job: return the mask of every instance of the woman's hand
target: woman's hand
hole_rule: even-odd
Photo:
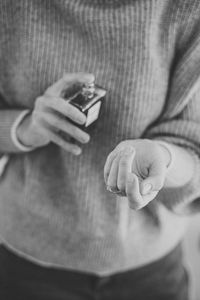
[[[127,140],[120,143],[109,155],[106,161],[104,169],[104,178],[109,191],[113,192],[120,195],[127,196],[129,200],[130,207],[134,209],[139,209],[145,206],[156,197],[157,194],[164,184],[167,167],[170,161],[170,155],[166,149],[155,141],[143,139],[139,139],[137,140]]]
[[[66,74],[58,81],[48,88],[44,94],[36,99],[34,108],[31,114],[26,117],[17,129],[17,135],[20,141],[26,146],[39,147],[44,146],[52,142],[63,148],[63,149],[76,155],[81,154],[81,148],[73,143],[70,142],[70,137],[83,144],[88,142],[90,138],[88,134],[73,124],[70,120],[80,125],[84,124],[86,120],[86,116],[76,108],[70,104],[64,99],[62,97],[63,90],[71,89],[78,84],[82,84],[94,81],[94,77],[92,74],[78,73],[73,74]],[[64,135],[69,138],[64,138]]]

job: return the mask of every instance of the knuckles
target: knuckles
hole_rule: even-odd
[[[119,164],[120,168],[124,168],[123,169],[127,167],[128,164],[127,159],[126,157],[122,157],[120,160]]]
[[[41,96],[37,98],[35,104],[35,109],[37,110],[41,110],[42,107],[43,109],[44,105],[44,101],[45,97]]]
[[[59,119],[55,118],[50,118],[49,121],[50,124],[51,122],[51,126],[52,125],[56,128],[60,128],[61,126],[61,121]]]

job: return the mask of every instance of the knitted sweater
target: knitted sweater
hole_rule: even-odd
[[[0,152],[10,154],[9,163],[0,181],[0,234],[5,244],[19,253],[41,264],[99,274],[109,274],[142,266],[161,257],[171,250],[183,236],[186,220],[176,212],[190,212],[199,209],[200,185],[200,92],[200,0],[194,0],[108,0],[17,0],[0,0],[0,93],[1,97],[0,124]],[[60,78],[64,72],[89,72],[95,75],[97,83],[108,91],[100,118],[92,129],[90,142],[83,146],[83,153],[77,158],[53,144],[28,153],[20,153],[10,138],[10,129],[14,121],[22,110],[33,108],[36,97],[43,94],[47,87]],[[130,210],[127,198],[120,198],[106,191],[103,175],[103,168],[108,154],[120,141],[138,138],[158,139],[181,146],[193,153],[196,163],[196,170],[190,182],[181,188],[163,189],[147,207],[138,211]]]

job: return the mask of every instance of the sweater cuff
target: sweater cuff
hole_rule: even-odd
[[[170,144],[166,142],[160,140],[156,140],[156,142],[166,149],[168,152],[170,157],[170,161],[168,165],[167,166],[167,172],[168,172],[173,168],[174,162],[174,152]]]
[[[16,121],[19,116],[24,113],[25,110],[15,110],[11,109],[13,110],[0,110],[0,152],[1,154],[18,153],[22,152],[22,149],[18,149],[20,148],[16,145],[11,136],[11,129],[13,125]]]
[[[195,168],[191,179],[188,183],[181,187],[177,188],[165,188],[160,191],[157,197],[158,201],[163,203],[167,208],[177,214],[184,215],[190,214],[192,213],[196,213],[200,211],[200,184],[199,186],[200,178],[200,161],[198,156],[192,151],[190,151],[195,163],[194,164]]]

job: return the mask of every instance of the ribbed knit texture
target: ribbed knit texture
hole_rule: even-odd
[[[185,219],[176,215],[174,211],[184,212],[198,209],[200,193],[200,123],[200,92],[200,0],[126,0],[122,1],[112,0],[42,0],[0,0],[0,92],[2,100],[0,115],[0,152],[5,153],[12,153],[8,167],[0,183],[0,231],[2,238],[8,245],[29,258],[45,264],[100,274],[108,274],[137,267],[161,257],[175,246],[183,235]],[[83,146],[83,153],[79,158],[69,154],[53,144],[27,154],[18,154],[10,138],[10,128],[20,111],[26,108],[32,109],[36,98],[42,94],[48,86],[57,80],[66,72],[80,72],[95,73],[96,82],[107,90],[107,95],[101,116],[92,131],[90,144]],[[130,209],[126,198],[117,198],[106,191],[103,176],[103,168],[108,154],[122,140],[146,137],[166,141],[191,149],[196,161],[196,171],[190,183],[180,189],[163,190],[148,208],[136,212]]]

